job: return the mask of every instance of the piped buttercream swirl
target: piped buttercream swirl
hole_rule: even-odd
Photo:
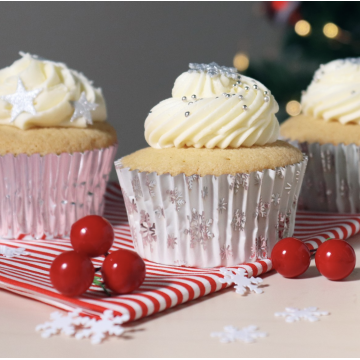
[[[346,59],[336,60],[323,65],[315,72],[314,77],[311,83],[303,94],[301,100],[302,110],[304,114],[312,116],[316,118],[320,118],[326,121],[338,121],[343,124],[350,123],[355,123],[360,124],[360,58],[350,58]]]
[[[171,147],[220,148],[237,148],[241,146],[263,145],[275,142],[279,134],[279,124],[275,115],[278,110],[278,104],[265,86],[251,78],[238,74],[234,68],[219,67],[215,62],[210,64],[190,64],[190,70],[182,74],[176,79],[172,92],[172,97],[161,102],[151,110],[145,122],[145,137],[150,146],[158,149]]]
[[[75,110],[74,103],[80,100],[82,93],[88,102],[94,104],[95,110],[91,111],[91,122],[105,121],[107,116],[105,101],[103,97],[101,89],[94,87],[91,82],[82,74],[68,68],[65,64],[43,59],[33,55],[27,54],[21,54],[22,58],[16,61],[10,66],[0,70],[0,125],[8,125],[17,127],[21,129],[26,129],[36,127],[78,127],[83,128],[87,126],[88,120],[82,116],[72,119]],[[19,85],[19,79],[25,91],[29,92],[33,91],[36,95],[32,102],[33,111],[22,111],[16,118],[12,117],[12,104],[5,100],[10,96],[16,93]]]

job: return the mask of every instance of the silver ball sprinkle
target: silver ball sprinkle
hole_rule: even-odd
[[[245,111],[249,109],[248,108],[247,105],[243,105],[242,107],[244,111],[245,109]]]
[[[245,86],[245,88],[244,86],[245,90],[249,90],[250,89],[249,86]]]
[[[235,83],[231,86],[236,87],[239,85],[236,83]]]
[[[187,99],[186,95],[185,97],[184,95],[182,98],[182,101],[186,101]]]
[[[231,95],[230,94],[226,94],[225,96],[226,98],[230,98]]]
[[[192,99],[196,99],[196,95],[194,94],[192,95],[191,96]]]
[[[185,113],[185,117],[188,117],[190,114],[190,112],[188,111],[186,112]]]
[[[255,83],[255,85],[253,85],[253,87],[256,91],[258,88],[258,87]]]
[[[270,98],[267,96],[265,96],[264,99],[265,102],[269,102]]]
[[[239,75],[238,74],[237,79],[240,79],[242,77]]]
[[[242,82],[238,80],[236,83],[236,84],[240,85],[241,83]]]
[[[263,92],[265,96],[266,95],[268,94],[268,91],[265,91]]]
[[[238,95],[238,98],[241,100],[243,100],[243,95]]]

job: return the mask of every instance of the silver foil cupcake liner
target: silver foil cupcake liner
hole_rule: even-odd
[[[302,162],[284,167],[247,174],[212,176],[191,175],[193,176],[162,174],[134,171],[123,167],[120,159],[115,163],[127,211],[135,249],[143,258],[162,264],[207,268],[221,266],[233,266],[239,264],[268,258],[275,243],[280,239],[293,234],[297,201],[307,161],[305,156]]]
[[[50,154],[43,156],[36,154],[30,156],[22,154],[16,156],[9,154],[0,157],[0,237],[8,239],[30,238],[35,239],[48,239],[62,237],[68,237],[73,223],[84,216],[92,214],[102,214],[104,207],[104,195],[107,183],[117,148],[117,144],[106,148],[96,150],[74,153]]]
[[[341,144],[337,145],[302,142],[286,140],[307,155],[309,160],[302,187],[298,203],[298,208],[302,210],[309,210],[323,212],[356,213],[360,213],[360,160],[359,147],[354,144],[348,145]]]

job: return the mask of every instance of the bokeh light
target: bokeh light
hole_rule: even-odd
[[[327,23],[323,28],[323,32],[325,36],[332,39],[332,38],[336,38],[339,33],[339,28],[336,24],[332,23]]]
[[[233,61],[233,65],[237,70],[241,71],[245,71],[249,66],[249,58],[246,54],[238,52],[234,57]]]
[[[296,116],[300,114],[301,110],[301,105],[298,101],[294,100],[290,101],[286,104],[286,112],[291,116]]]
[[[310,23],[305,20],[300,20],[296,22],[294,30],[300,36],[307,36],[309,35],[311,31],[311,27]]]

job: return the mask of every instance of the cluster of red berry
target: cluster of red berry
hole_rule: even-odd
[[[356,261],[356,256],[353,248],[346,241],[338,239],[329,239],[320,245],[316,251],[315,259],[316,267],[322,275],[331,280],[341,280],[351,274],[355,267]],[[305,243],[298,239],[290,237],[281,240],[275,245],[272,251],[271,256],[273,267],[276,271],[285,277],[289,278],[293,278],[302,274],[309,268],[312,252],[308,248]]]
[[[135,290],[141,285],[145,278],[146,269],[145,264],[141,257],[133,251],[122,249],[108,253],[114,241],[114,231],[111,225],[107,220],[100,216],[94,215],[90,215],[79,220],[72,225],[70,239],[74,250],[65,252],[57,256],[52,263],[50,270],[50,278],[53,285],[59,292],[67,296],[72,297],[78,296],[87,291],[94,281],[95,272],[101,270],[104,286],[113,292],[119,294],[129,293]],[[96,270],[90,258],[102,256],[105,256],[102,267]]]

